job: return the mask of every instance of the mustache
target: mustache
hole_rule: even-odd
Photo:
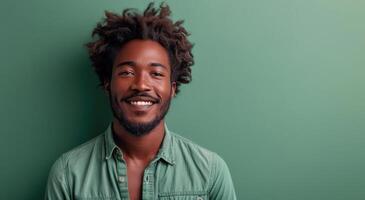
[[[157,103],[160,103],[160,99],[152,96],[147,93],[143,92],[137,92],[139,93],[134,93],[128,96],[121,99],[121,101],[126,101],[130,99],[130,98],[139,97],[146,97],[152,100]]]

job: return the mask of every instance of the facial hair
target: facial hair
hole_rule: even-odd
[[[156,115],[154,119],[149,122],[143,123],[135,123],[130,121],[127,117],[123,110],[118,106],[118,102],[120,102],[117,97],[110,94],[109,99],[112,111],[114,116],[126,131],[135,136],[142,136],[147,134],[153,130],[164,118],[168,112],[172,98],[171,97],[164,102],[160,100],[159,103],[162,103],[161,107],[160,112]]]

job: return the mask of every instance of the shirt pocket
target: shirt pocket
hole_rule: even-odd
[[[76,200],[120,200],[118,198],[114,198],[104,197],[91,197],[89,198],[76,198]]]
[[[119,200],[119,198],[115,197],[104,197],[93,196],[89,197],[78,197],[74,199],[76,200]]]
[[[78,198],[75,200],[120,200],[118,198],[114,198],[102,197],[92,197],[90,198]]]
[[[158,195],[158,199],[161,200],[208,200],[208,198],[206,192],[176,192],[172,193],[161,193]]]

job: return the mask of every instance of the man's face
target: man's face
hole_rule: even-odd
[[[114,116],[125,129],[130,133],[137,136],[145,134],[149,132],[163,121],[162,121],[169,108],[170,102],[175,93],[176,83],[171,81],[171,68],[167,51],[157,42],[150,40],[132,40],[123,45],[117,54],[114,61],[113,66],[111,80],[106,86],[110,88],[109,96],[110,102]]]

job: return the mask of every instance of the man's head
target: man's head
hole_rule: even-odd
[[[191,82],[191,66],[193,65],[192,44],[187,40],[188,33],[182,26],[182,21],[173,22],[170,18],[170,11],[168,6],[161,5],[159,9],[155,9],[152,2],[142,14],[130,9],[125,10],[122,15],[106,12],[106,19],[95,28],[93,32],[93,36],[98,36],[97,40],[87,44],[90,56],[94,69],[99,77],[100,83],[108,93],[112,109],[114,116],[127,131],[135,135],[142,135],[149,132],[162,121],[168,110],[172,97],[179,92],[179,85]]]

